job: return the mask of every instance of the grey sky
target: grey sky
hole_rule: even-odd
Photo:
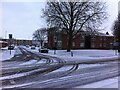
[[[17,2],[13,0],[2,0],[0,4],[0,9],[1,7],[0,14],[0,21],[3,21],[1,22],[0,23],[0,37],[6,38],[5,37],[6,35],[8,39],[8,34],[11,33],[12,33],[14,38],[19,39],[32,39],[32,35],[35,30],[39,28],[46,27],[45,19],[40,17],[42,14],[42,13],[41,9],[45,7],[45,2],[41,2],[36,0],[22,0],[19,2]],[[107,1],[107,7],[108,5],[107,11],[109,15],[109,17],[107,21],[105,22],[103,26],[106,27],[106,31],[112,32],[110,31],[112,24],[117,17],[118,9],[118,4],[117,0],[113,0],[115,1]],[[7,34],[7,35],[5,34],[6,32]],[[10,2],[11,1],[13,2]]]

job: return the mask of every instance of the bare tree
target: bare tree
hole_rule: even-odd
[[[43,12],[45,17],[46,17],[46,19],[48,23],[48,25],[52,26],[53,27],[58,27],[62,29],[63,29],[64,32],[67,33],[68,37],[68,46],[67,51],[70,51],[72,46],[72,42],[80,32],[81,31],[94,30],[98,30],[99,27],[102,23],[105,18],[106,20],[105,3],[101,2],[91,2],[88,0],[85,2],[69,2],[70,1],[68,0],[68,2],[48,2],[47,3],[46,7]]]
[[[117,21],[116,19],[113,25],[113,29],[112,27],[113,33],[114,35],[117,40],[118,44],[119,44],[118,49],[119,54],[120,52],[120,12],[118,15]]]
[[[33,39],[38,41],[40,44],[42,48],[44,42],[47,38],[47,29],[45,28],[41,28],[37,30],[33,33]]]
[[[117,21],[116,19],[113,25],[113,28],[112,28],[114,36],[116,36],[118,38],[120,34],[120,12],[118,15]]]

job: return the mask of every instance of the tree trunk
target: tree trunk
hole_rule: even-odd
[[[119,25],[118,37],[118,44],[119,42],[118,50],[119,55],[120,53],[120,27]]]
[[[41,47],[43,47],[43,41],[41,39],[40,44],[41,42]]]
[[[72,47],[72,43],[73,37],[72,38],[73,32],[73,25],[74,21],[73,14],[73,3],[70,2],[70,9],[71,11],[70,16],[71,20],[70,18],[70,22],[69,35],[68,33],[69,37],[68,44],[67,52],[70,52]]]
[[[120,55],[120,38],[118,36],[118,52]]]
[[[73,36],[69,35],[68,45],[67,50],[67,52],[70,52],[72,47],[72,37]]]

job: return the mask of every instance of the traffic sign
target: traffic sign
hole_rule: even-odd
[[[9,34],[9,39],[12,39],[12,34]]]

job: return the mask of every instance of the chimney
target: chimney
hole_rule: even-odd
[[[106,35],[109,35],[108,31],[107,33],[106,31]]]

